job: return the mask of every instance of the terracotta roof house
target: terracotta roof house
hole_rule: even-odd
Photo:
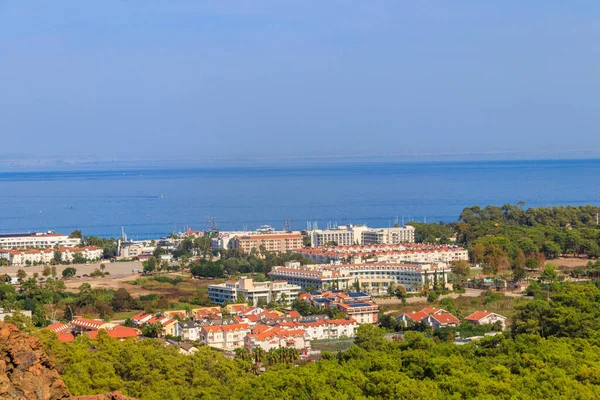
[[[507,318],[501,315],[492,312],[484,311],[476,311],[465,318],[466,321],[474,325],[490,325],[495,323],[500,322],[503,330],[504,330],[506,326],[506,322]]]

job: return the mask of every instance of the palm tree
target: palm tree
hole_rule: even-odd
[[[252,351],[253,360],[254,360],[253,366],[253,370],[255,374],[259,374],[258,373],[263,364],[265,357],[265,351],[260,347],[255,347]]]

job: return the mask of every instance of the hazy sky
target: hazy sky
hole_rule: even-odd
[[[0,156],[72,156],[80,154],[101,157],[250,157],[349,154],[430,153],[595,150],[600,149],[600,1],[538,1],[305,1],[204,1],[200,0],[122,1],[56,1],[0,0]]]

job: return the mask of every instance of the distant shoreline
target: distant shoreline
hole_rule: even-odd
[[[323,155],[279,157],[259,157],[237,158],[218,157],[212,158],[148,159],[131,157],[127,158],[118,157],[106,159],[96,159],[84,157],[61,158],[0,157],[0,173],[15,172],[87,171],[94,170],[165,169],[191,168],[196,169],[218,169],[242,167],[266,168],[307,166],[386,163],[399,164],[462,163],[497,163],[530,162],[583,161],[589,161],[600,160],[600,153],[575,151],[577,152],[551,152],[543,153],[509,152],[430,154],[344,155]]]

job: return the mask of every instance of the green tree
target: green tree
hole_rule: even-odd
[[[62,276],[67,279],[68,279],[72,278],[76,276],[77,272],[76,268],[72,267],[66,267],[62,272]]]
[[[544,269],[541,275],[540,274],[540,278],[543,282],[552,283],[556,282],[558,279],[558,274],[556,270],[557,266],[554,264],[549,263]]]
[[[154,257],[149,257],[147,260],[142,263],[143,267],[143,272],[146,273],[150,273],[150,274],[155,272],[157,268],[157,259]]]
[[[82,232],[79,230],[74,230],[69,236],[69,238],[73,239],[78,238],[78,239],[82,239]]]
[[[19,269],[17,272],[17,277],[21,283],[27,276],[27,274],[23,269]]]

